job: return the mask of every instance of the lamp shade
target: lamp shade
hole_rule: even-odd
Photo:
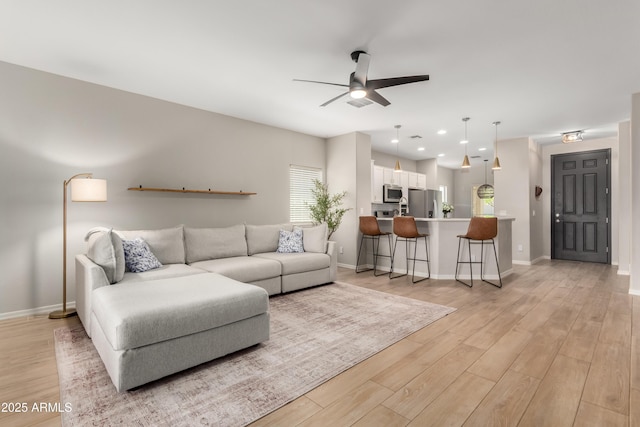
[[[89,178],[85,179],[71,179],[71,200],[75,202],[98,202],[107,201],[107,181],[103,179],[98,179]]]

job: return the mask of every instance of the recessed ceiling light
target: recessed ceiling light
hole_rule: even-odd
[[[425,149],[425,147],[420,147],[419,146],[418,151],[424,151]]]
[[[440,153],[439,155],[438,153],[438,157],[443,157],[446,155],[444,153]]]
[[[580,130],[576,131],[568,132],[562,134],[562,142],[565,143],[569,143],[578,142],[583,140],[583,136],[582,136],[584,132]]]
[[[460,144],[467,144],[468,142],[468,140],[462,140],[461,139]]]
[[[396,144],[399,143],[399,140],[396,138],[395,138],[391,140],[391,144],[392,143]]]
[[[439,130],[437,132],[438,135],[443,135],[447,133],[447,131],[443,129]]]
[[[479,148],[478,151],[485,151],[488,149],[485,147],[481,147],[483,148]]]

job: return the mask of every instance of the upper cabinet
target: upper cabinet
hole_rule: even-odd
[[[427,175],[413,172],[408,172],[408,179],[409,177],[408,187],[412,189],[418,189],[425,190],[426,188],[426,176]]]
[[[371,192],[372,198],[372,203],[383,203],[383,196],[384,174],[384,167],[372,165],[372,180],[371,178],[372,186]]]
[[[407,197],[408,193],[408,189],[426,189],[426,175],[414,172],[403,171],[398,173],[393,170],[395,169],[374,165],[372,162],[372,187],[371,191],[372,197],[372,203],[383,203],[383,191],[382,187],[386,184],[395,185],[403,187],[403,192]]]
[[[387,184],[400,185],[400,177],[395,173],[393,169],[389,168],[383,168],[383,184]]]

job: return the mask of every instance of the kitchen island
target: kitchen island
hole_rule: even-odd
[[[455,279],[456,255],[458,247],[458,240],[457,236],[466,234],[470,218],[415,218],[419,233],[428,233],[431,279]],[[498,234],[495,240],[500,271],[503,278],[512,273],[512,222],[516,219],[512,217],[498,217]],[[498,279],[493,249],[490,244],[484,246],[484,272],[485,278],[492,281]],[[405,243],[401,241],[397,246],[395,255],[394,272],[401,273],[406,273]],[[392,232],[393,218],[377,218],[381,231]],[[417,261],[415,272],[416,276],[427,277],[427,267],[426,262]],[[470,279],[469,264],[460,264],[459,277],[466,281]],[[480,261],[480,244],[472,244],[471,253],[473,261]],[[390,262],[389,258],[378,258],[379,268],[389,270]],[[425,258],[424,244],[421,238],[418,245],[417,258]],[[480,281],[480,264],[473,264],[473,279]],[[468,245],[464,244],[461,253],[461,258],[468,261]],[[386,244],[380,244],[380,254],[386,254],[387,248]],[[372,266],[371,248],[368,247],[368,261]],[[413,256],[413,243],[409,248]],[[412,267],[412,261],[408,267]]]

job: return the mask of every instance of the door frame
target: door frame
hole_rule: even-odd
[[[550,244],[551,248],[551,259],[556,259],[555,248],[555,242],[554,211],[553,206],[555,206],[555,187],[556,181],[554,163],[556,158],[566,157],[576,155],[594,153],[605,153],[607,162],[606,174],[607,190],[606,196],[607,210],[606,214],[607,218],[606,228],[607,232],[607,260],[606,264],[611,265],[612,249],[611,222],[612,224],[611,211],[611,195],[612,191],[611,172],[611,148],[604,148],[602,149],[575,151],[550,155],[550,174],[551,188],[549,200],[550,204],[550,209],[549,213],[550,219],[550,229],[551,239]]]

